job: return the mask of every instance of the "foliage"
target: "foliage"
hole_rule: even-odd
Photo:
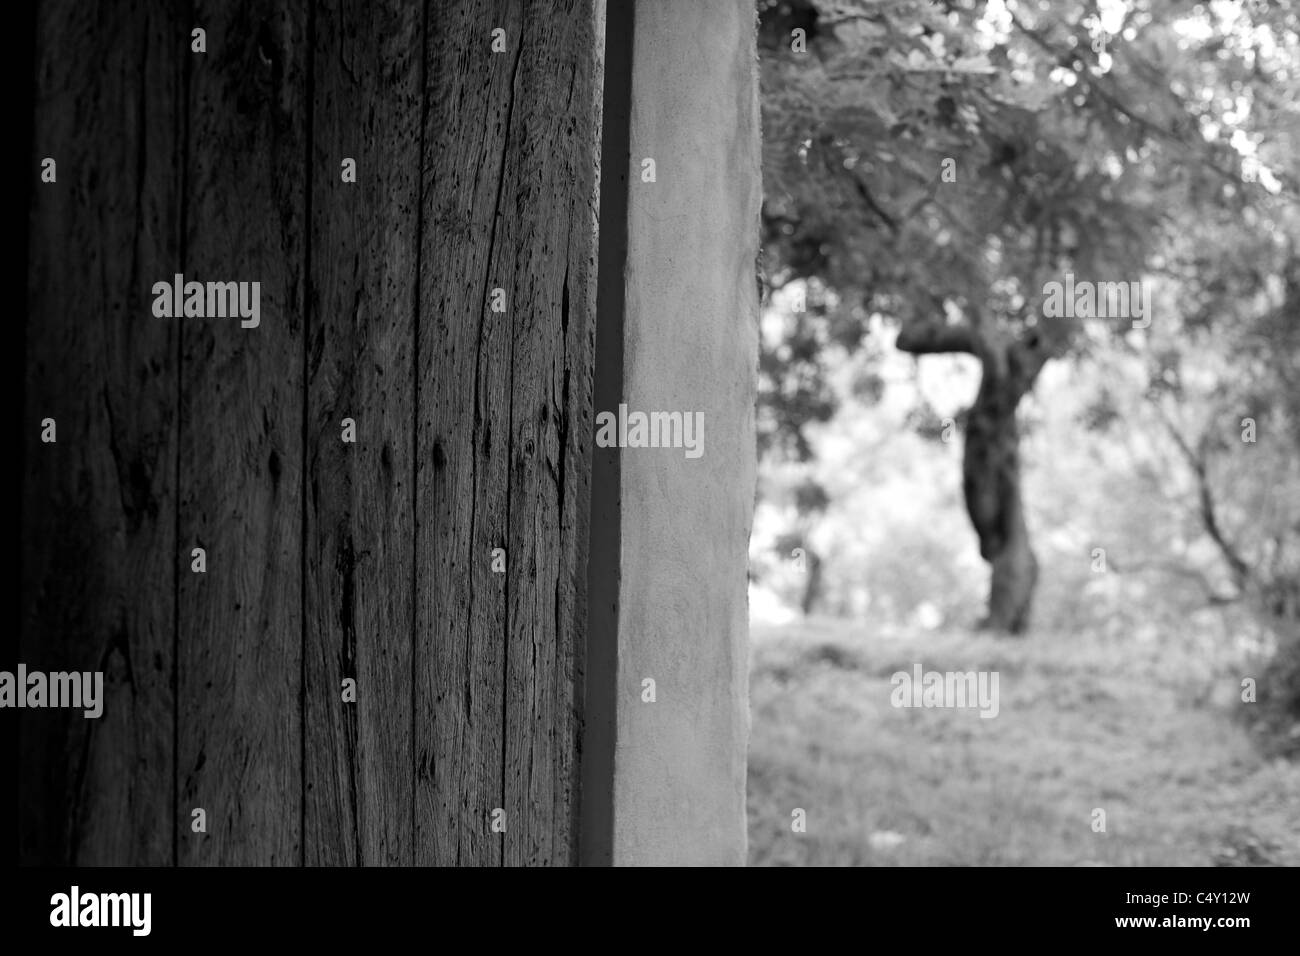
[[[1296,14],[1279,5],[1212,3],[1207,7],[1155,0],[1100,10],[1093,2],[1054,3],[1045,11],[1030,4],[907,0],[760,0],[766,201],[763,213],[765,268],[771,289],[806,282],[807,312],[788,317],[786,337],[762,354],[763,448],[808,457],[803,425],[828,419],[835,402],[825,389],[823,355],[859,346],[874,316],[897,325],[976,323],[992,336],[1042,336],[1051,356],[1087,345],[1076,324],[1044,321],[1040,305],[1043,282],[1068,272],[1096,279],[1137,279],[1197,223],[1231,221],[1294,196],[1296,57]],[[1205,307],[1234,291],[1223,283],[1202,289]],[[944,160],[954,161],[956,182],[943,182]],[[797,30],[805,31],[806,53],[793,50]]]

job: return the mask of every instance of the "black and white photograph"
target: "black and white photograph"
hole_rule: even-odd
[[[8,345],[10,610],[0,667],[0,734],[15,888],[0,919],[21,940],[274,940],[282,912],[350,900],[291,930],[302,943],[342,945],[362,911],[402,899],[381,925],[398,934],[422,925],[433,869],[881,868],[842,884],[850,902],[911,923],[990,915],[1007,941],[1037,939],[1036,919],[1087,938],[1206,938],[1228,947],[1283,928],[1282,870],[1300,865],[1300,6],[1266,0],[17,0],[9,24],[12,244],[5,256],[19,303]],[[552,921],[573,889],[499,874],[437,904],[462,920],[528,922],[490,899],[528,900]],[[619,910],[651,934],[648,888]],[[786,910],[803,881],[749,905]],[[225,915],[210,928],[190,909],[199,898]]]

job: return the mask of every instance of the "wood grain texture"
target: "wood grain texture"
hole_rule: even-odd
[[[184,271],[188,279],[261,281],[261,325],[245,330],[235,318],[182,319],[179,529],[182,549],[206,548],[207,573],[182,572],[179,586],[178,795],[179,861],[183,864],[295,865],[301,862],[302,725],[301,716],[303,457],[304,416],[303,323],[308,26],[305,3],[213,2],[197,3],[193,20],[207,29],[208,51],[191,62],[186,174],[187,224]],[[191,811],[198,806],[207,811],[207,833],[191,832]]]
[[[592,8],[589,2],[502,4],[463,1],[440,10],[429,31],[426,140],[423,166],[426,220],[422,241],[417,498],[416,787],[417,863],[446,864],[569,862],[576,737],[574,648],[581,645],[579,546],[574,509],[586,509],[584,476],[590,467],[574,422],[589,409],[592,293],[587,269],[593,257],[594,91]],[[492,549],[506,548],[506,573],[492,572]],[[491,52],[491,31],[505,30],[505,51]],[[489,829],[495,809],[505,810],[505,833]],[[491,309],[495,289],[505,292],[505,311]]]
[[[521,59],[518,83],[530,102],[519,113],[514,136],[522,148],[505,187],[513,202],[505,214],[515,224],[513,278],[517,307],[510,312],[515,343],[510,398],[508,637],[506,652],[505,800],[512,822],[504,837],[505,865],[566,865],[576,861],[575,826],[579,687],[576,670],[585,638],[587,524],[592,418],[590,411],[594,340],[596,177],[599,145],[598,85],[591,9],[576,3],[564,17],[529,16],[521,40],[532,55]]]
[[[317,8],[315,24],[310,305],[309,309],[306,695],[306,862],[310,865],[409,865],[412,861],[411,643],[413,631],[414,334],[424,22],[420,6],[402,1],[332,0]],[[342,679],[357,680],[357,703],[341,702]],[[357,183],[342,182],[343,158],[356,160]],[[355,420],[356,444],[343,443],[341,421]]]
[[[489,832],[491,811],[502,807],[503,687],[505,636],[505,577],[490,571],[491,548],[506,546],[506,466],[510,347],[506,318],[489,312],[489,290],[510,284],[493,257],[505,160],[505,144],[514,100],[519,29],[519,12],[500,21],[491,2],[462,0],[440,9],[427,34],[426,125],[422,168],[425,217],[421,245],[417,460],[417,566],[415,739],[416,757],[415,813],[417,865],[497,865],[501,858],[501,840]],[[514,33],[509,54],[491,53],[488,22]]]
[[[112,5],[53,0],[39,7],[33,176],[46,156],[57,161],[57,182],[35,186],[32,206],[26,367],[25,450],[23,625],[20,659],[32,670],[104,671],[103,716],[87,720],[80,710],[27,710],[5,715],[21,717],[20,859],[27,864],[169,864],[172,854],[172,628],[175,562],[175,328],[150,314],[150,284],[171,266],[179,239],[179,194],[171,175],[177,152],[180,53],[169,3],[142,3],[131,18],[121,18]],[[57,421],[57,444],[42,444],[39,424],[46,416]]]
[[[22,859],[30,863],[241,865],[567,864],[575,861],[582,646],[585,642],[600,82],[594,0],[449,0],[421,5],[397,0],[196,0],[192,10],[154,0],[130,8],[55,0],[40,6],[35,154],[58,158],[59,184],[35,187],[25,386],[22,659],[32,668],[106,671],[105,717],[95,722],[68,711],[20,712]],[[245,330],[237,317],[153,317],[153,282],[260,282],[260,327]],[[58,444],[40,443],[41,418],[58,419]],[[357,160],[357,184],[340,181],[342,158]],[[190,51],[191,27],[206,29],[207,52]],[[341,701],[342,679],[357,679],[357,703]],[[206,549],[206,573],[190,570],[194,547]],[[356,444],[341,441],[343,418],[356,420]],[[493,28],[506,30],[505,52],[491,52]],[[206,811],[206,833],[191,831],[193,809]],[[493,548],[506,549],[505,572],[493,571]],[[490,830],[495,809],[506,812],[504,834]]]

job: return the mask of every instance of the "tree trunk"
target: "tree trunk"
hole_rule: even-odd
[[[805,617],[810,615],[815,607],[820,605],[823,587],[822,561],[817,554],[805,546],[807,562],[806,582],[801,600],[801,611]]]
[[[902,351],[917,355],[955,352],[978,357],[983,367],[980,389],[968,416],[963,467],[963,486],[968,513],[979,538],[981,556],[992,565],[989,610],[980,627],[1016,634],[1025,631],[1037,578],[1037,562],[1029,544],[1020,483],[1019,444],[1016,414],[1020,398],[1029,391],[1046,361],[1068,340],[1068,330],[1058,323],[1031,325],[1017,337],[988,323],[976,309],[967,322],[951,323],[941,319],[904,325],[895,344]]]
[[[988,612],[980,627],[1016,634],[1026,629],[1037,578],[1037,561],[1030,547],[1022,500],[1017,419],[1018,402],[1024,391],[1019,375],[1014,374],[1008,351],[998,351],[984,356],[982,381],[976,400],[969,412],[963,463],[963,488],[968,512],[979,539],[981,556],[993,566]]]

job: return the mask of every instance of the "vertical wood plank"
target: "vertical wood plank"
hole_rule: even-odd
[[[38,194],[34,205],[26,419],[59,418],[60,444],[46,447],[28,430],[24,539],[41,543],[26,550],[22,648],[29,667],[107,670],[109,692],[102,724],[62,712],[25,714],[24,858],[32,862],[225,864],[572,863],[590,460],[598,86],[594,0],[367,5],[358,0],[198,3],[191,16],[156,1],[129,20],[62,2],[41,9],[42,81],[36,139],[69,143],[58,156],[67,191]],[[151,284],[180,273],[190,282],[260,282],[260,327],[241,329],[238,317],[153,318]],[[358,184],[339,181],[342,157],[357,159]],[[340,701],[342,678],[358,678],[358,703]],[[190,27],[206,29],[207,53],[189,51]],[[356,419],[358,443],[341,442],[342,418]],[[207,572],[190,571],[192,547],[206,549]],[[207,833],[191,832],[192,809],[206,811]],[[491,52],[493,28],[505,29],[505,52]],[[490,830],[495,809],[507,812],[505,834]],[[492,570],[496,547],[506,549],[506,572]]]
[[[414,437],[414,326],[424,22],[421,6],[400,0],[330,0],[316,10],[313,121],[313,168],[308,387],[307,611],[305,690],[306,863],[326,865],[410,865],[415,857],[410,825],[413,790],[411,687]],[[346,677],[357,680],[357,702],[342,703],[341,684]],[[355,421],[356,444],[343,443],[341,422],[348,417]],[[356,160],[357,183],[342,182],[343,159]]]
[[[483,0],[459,0],[434,10],[428,29],[425,144],[422,162],[424,219],[421,246],[417,467],[416,750],[415,812],[417,865],[498,865],[501,859],[501,838],[489,832],[492,810],[503,809],[503,676],[505,641],[504,576],[491,572],[491,548],[505,546],[510,349],[508,318],[489,309],[491,290],[505,286],[509,308],[515,308],[509,273],[503,274],[499,249],[509,249],[507,233],[512,227],[501,207],[520,52],[520,12]],[[490,30],[500,26],[510,38],[506,53],[492,53]]]
[[[595,128],[594,9],[589,1],[533,0],[525,4],[462,0],[439,6],[428,30],[427,115],[423,167],[426,216],[421,241],[417,474],[416,789],[417,863],[445,864],[550,863],[573,859],[572,803],[576,786],[575,650],[583,640],[585,559],[593,297]],[[506,549],[504,574],[491,569],[494,548]],[[505,833],[491,831],[494,810],[504,811]],[[503,52],[492,52],[493,30],[504,29]],[[505,311],[492,310],[495,289],[504,291]]]
[[[172,857],[173,598],[175,566],[175,325],[152,316],[151,284],[169,272],[179,247],[179,192],[175,176],[182,41],[169,3],[137,4],[127,16],[114,4],[52,0],[39,6],[33,175],[47,155],[57,161],[57,182],[35,185],[32,205],[26,374],[23,616],[22,661],[33,671],[104,671],[103,715],[89,720],[78,710],[22,710],[20,856],[25,863],[162,865]],[[57,444],[41,443],[39,422],[47,416],[57,421]]]
[[[207,30],[208,52],[192,59],[188,98],[186,278],[201,281],[261,281],[261,326],[245,330],[235,318],[182,319],[180,502],[180,548],[206,548],[207,573],[181,572],[179,590],[178,833],[180,863],[290,865],[301,862],[302,557],[304,400],[303,303],[309,49],[306,2],[197,2],[193,22]],[[191,810],[202,807],[207,813],[207,834],[191,832]]]
[[[14,7],[6,30],[0,37],[4,60],[16,78],[9,87],[10,96],[23,106],[9,132],[10,146],[4,157],[10,164],[6,179],[14,186],[7,192],[9,222],[27,224],[31,219],[36,188],[40,185],[36,163],[39,158],[34,146],[36,89],[36,6],[29,3]],[[18,475],[20,492],[0,514],[0,534],[7,548],[5,586],[0,598],[7,612],[0,638],[0,667],[12,671],[21,659],[26,603],[23,572],[25,559],[23,479],[28,475],[28,436],[21,435],[8,463]],[[22,227],[20,240],[0,266],[8,266],[12,305],[23,320],[10,324],[10,346],[0,357],[5,366],[0,382],[4,402],[24,425],[27,421],[27,324],[29,320],[29,266],[32,236]],[[20,741],[21,716],[16,714],[10,719],[0,721],[0,762],[13,769],[8,787],[0,788],[0,818],[11,820],[11,828],[20,827],[23,820],[20,804],[20,781],[25,772],[37,770],[24,762]],[[13,867],[20,864],[19,830],[14,829],[0,861]]]
[[[596,226],[595,174],[599,152],[599,100],[592,5],[579,3],[547,15],[535,4],[525,22],[519,84],[528,96],[512,135],[520,146],[507,186],[513,201],[506,214],[517,223],[513,272],[516,306],[510,313],[515,345],[512,372],[509,496],[508,644],[506,654],[505,800],[512,821],[505,834],[505,865],[567,865],[576,861],[577,833],[573,823],[577,793],[578,684],[575,668],[585,640],[586,560],[592,418],[590,411],[594,341]]]

